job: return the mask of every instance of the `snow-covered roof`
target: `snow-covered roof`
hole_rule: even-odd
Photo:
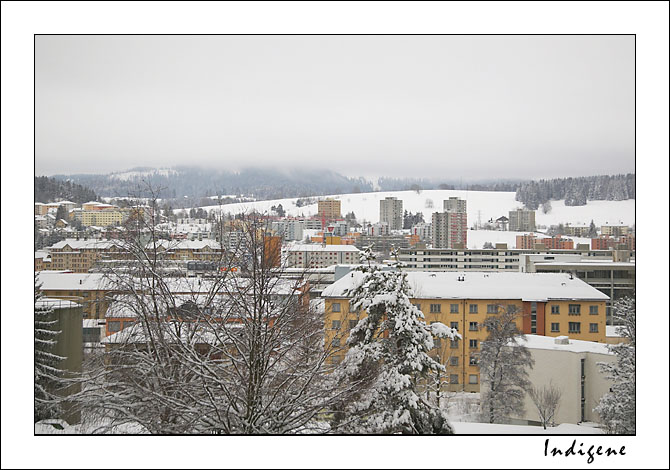
[[[177,249],[189,249],[198,250],[207,247],[214,249],[220,249],[221,247],[217,241],[208,239],[206,240],[160,240],[156,243],[159,247],[172,250]],[[153,243],[149,242],[146,246],[153,247]]]
[[[78,240],[74,239],[66,239],[61,241],[60,241],[48,248],[51,249],[61,249],[67,246],[73,249],[107,249],[113,246],[116,246],[120,243],[113,241],[102,240],[96,239],[90,239],[86,240],[82,239]]]
[[[419,299],[494,299],[532,301],[565,300],[575,299],[586,300],[606,300],[610,298],[583,281],[566,273],[530,273],[508,272],[415,272],[406,272],[411,291],[411,297]],[[339,280],[324,290],[322,297],[346,297],[345,291],[356,287],[362,282],[363,272],[355,271]]]
[[[61,309],[78,307],[81,306],[77,303],[72,301],[45,297],[38,300],[35,304],[35,308],[46,308]]]
[[[294,244],[287,247],[287,251],[292,252],[359,252],[360,250],[352,245],[332,245],[310,244]]]
[[[39,250],[37,251],[35,251],[35,255],[34,258],[36,259],[40,258],[44,260],[50,257],[50,255],[48,252]]]
[[[41,290],[101,290],[110,288],[110,284],[103,274],[99,273],[71,273],[55,271],[39,271],[37,284],[42,283]]]
[[[560,344],[555,341],[558,338],[546,336],[528,334],[525,335],[526,341],[520,343],[530,349],[536,349],[564,351],[579,353],[587,352],[608,355],[612,354],[609,350],[607,344],[589,341],[568,339],[568,344]]]

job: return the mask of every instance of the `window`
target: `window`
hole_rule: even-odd
[[[589,307],[589,314],[593,315],[597,315],[598,313],[598,307],[597,305],[593,305]]]
[[[108,322],[107,323],[108,330],[111,334],[112,333],[120,331],[120,325],[121,327],[120,321],[110,321]]]
[[[340,329],[341,323],[339,320],[333,320],[332,323],[332,329]]]
[[[359,310],[350,303],[349,306],[349,311],[353,313],[355,313]]]
[[[334,347],[340,347],[340,338],[338,337],[336,337],[332,339],[331,344]]]
[[[349,320],[348,325],[349,323],[349,328],[350,330],[357,326],[358,322],[357,320]]]
[[[421,310],[421,305],[420,303],[417,303],[413,304],[418,310]]]
[[[477,384],[478,382],[478,376],[475,374],[470,374],[469,377],[469,384]]]
[[[454,339],[450,341],[450,347],[451,349],[455,349],[458,348],[458,339]]]
[[[478,323],[476,322],[469,322],[469,331],[477,331],[478,329]]]
[[[430,304],[430,313],[440,313],[441,311],[441,304]]]
[[[551,323],[551,332],[560,332],[560,327],[559,323]]]
[[[433,344],[434,343],[433,347],[434,349],[438,349],[442,347],[441,342],[441,338],[434,338]]]
[[[569,315],[580,315],[581,313],[581,306],[578,304],[569,304]]]
[[[332,312],[339,312],[341,311],[341,307],[340,303],[332,303]]]
[[[469,313],[474,314],[478,313],[478,305],[476,304],[470,304],[469,307]]]
[[[498,313],[498,305],[494,304],[488,304],[487,307],[487,313],[490,314],[494,314]]]
[[[458,330],[458,322],[456,321],[452,322],[450,322],[450,327],[453,329]]]
[[[589,332],[592,333],[598,333],[598,323],[590,323],[589,328]]]
[[[569,333],[580,333],[581,331],[581,323],[579,322],[569,322]]]
[[[470,339],[469,342],[469,347],[472,349],[477,349],[478,345],[478,340],[474,339]]]
[[[560,314],[560,306],[558,305],[552,305],[551,308],[551,314]]]
[[[458,313],[458,304],[450,304],[450,313]]]
[[[452,384],[458,384],[458,375],[456,374],[450,374],[449,379],[449,383]]]
[[[469,365],[474,366],[478,365],[479,361],[478,357],[476,356],[470,356],[469,363]]]
[[[458,357],[450,357],[450,358],[449,362],[450,366],[458,366]]]

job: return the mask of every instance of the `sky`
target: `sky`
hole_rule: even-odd
[[[162,167],[193,165],[230,170],[248,167],[302,167],[332,170],[348,176],[438,177],[444,179],[543,178],[635,172],[635,45],[633,36],[78,36],[37,35],[35,42],[35,171],[37,175],[116,172],[139,166]]]

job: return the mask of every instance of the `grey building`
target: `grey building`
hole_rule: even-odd
[[[535,216],[535,211],[522,209],[518,209],[513,211],[509,211],[509,231],[536,231]]]
[[[383,200],[380,200],[380,222],[388,222],[390,230],[401,230],[403,227],[403,201],[399,200],[395,197],[387,197]]]

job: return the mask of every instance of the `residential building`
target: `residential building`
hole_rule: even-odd
[[[443,212],[467,212],[467,201],[456,197],[450,197],[446,200],[443,200]]]
[[[487,337],[487,332],[482,326],[485,319],[499,313],[500,309],[515,308],[519,313],[516,326],[524,333],[556,337],[567,334],[576,339],[606,343],[605,306],[608,297],[579,279],[568,274],[490,273],[481,272],[451,273],[407,272],[407,278],[411,291],[411,302],[423,312],[427,323],[439,322],[457,329],[463,338],[455,341],[440,340],[434,352],[441,363],[447,366],[447,375],[450,379],[448,390],[479,392],[479,370],[478,361],[482,343]],[[363,273],[355,272],[341,278],[325,289],[322,294],[325,304],[325,344],[332,344],[333,339],[346,338],[349,328],[336,328],[331,325],[354,325],[366,312],[353,312],[349,305],[350,291],[363,281]]]
[[[75,211],[73,213],[75,220],[80,220],[83,226],[97,226],[106,227],[112,225],[121,225],[125,219],[125,213],[118,209],[113,209],[103,209]]]
[[[36,272],[38,271],[49,270],[51,266],[51,258],[49,253],[45,251],[35,251],[34,264],[34,271]]]
[[[635,261],[620,261],[612,258],[606,259],[583,258],[579,255],[570,254],[556,255],[521,254],[519,263],[521,271],[541,273],[569,273],[582,280],[608,296],[607,309],[607,323],[612,324],[611,310],[613,302],[618,299],[635,295]],[[610,251],[610,257],[617,252]]]
[[[426,271],[500,271],[511,272],[520,270],[520,254],[538,254],[550,256],[554,259],[556,255],[572,254],[585,259],[594,259],[613,260],[613,252],[604,250],[595,251],[585,250],[548,250],[542,245],[536,246],[536,249],[524,249],[508,248],[506,244],[496,244],[496,248],[488,249],[448,249],[426,248],[412,248],[400,250],[399,258],[405,265],[405,270]]]
[[[103,319],[109,303],[109,297],[113,290],[112,285],[103,273],[91,273],[87,274],[51,271],[40,271],[37,276],[41,291],[46,297],[76,302],[83,313],[84,318],[95,319]],[[81,329],[81,315],[79,325]]]
[[[420,241],[428,241],[428,242],[432,241],[433,234],[432,229],[432,223],[427,223],[422,222],[415,225],[411,228],[411,234],[417,236]]]
[[[509,212],[509,231],[517,231],[532,232],[536,230],[535,217],[535,211],[531,210],[521,209],[517,209]]]
[[[590,230],[590,226],[574,226],[566,225],[564,228],[564,235],[579,237],[587,237]]]
[[[360,262],[360,250],[354,246],[350,245],[328,245],[324,246],[320,244],[296,244],[288,247],[286,251],[288,267],[311,268],[322,268],[337,264],[351,264]]]
[[[610,363],[616,361],[616,356],[609,351],[607,345],[603,343],[573,339],[573,335],[565,335],[554,337],[532,335],[526,335],[526,341],[522,343],[529,351],[534,361],[534,367],[528,369],[528,380],[537,388],[551,385],[560,391],[560,402],[553,420],[555,424],[568,423],[599,422],[600,418],[594,410],[598,404],[602,396],[608,393],[612,384],[600,370],[597,363]],[[529,395],[525,394],[524,413],[520,418],[528,424],[541,424],[540,417]]]
[[[433,248],[463,248],[467,247],[467,212],[435,212],[432,216],[432,220]]]
[[[630,231],[630,227],[623,225],[601,225],[601,235],[609,236],[618,237],[622,235],[627,235]]]
[[[382,235],[378,236],[362,235],[356,239],[355,244],[359,249],[364,249],[365,247],[372,246],[374,252],[383,253],[388,253],[394,247],[397,249],[405,249],[410,247],[410,238],[406,235]]]
[[[380,223],[387,223],[390,230],[399,230],[403,229],[403,201],[395,197],[387,197],[383,200],[380,200]]]
[[[378,236],[388,236],[390,233],[390,227],[388,222],[381,222],[369,225],[366,230],[367,235],[375,237]]]
[[[564,238],[559,235],[554,237],[548,238],[544,238],[537,240],[544,245],[546,250],[570,250],[574,249],[574,244],[573,240]]]
[[[304,238],[303,234],[304,222],[300,220],[290,219],[283,219],[285,220],[273,221],[271,224],[271,228],[280,236],[286,241],[302,241]]]
[[[335,219],[341,219],[341,201],[333,199],[327,199],[323,200],[318,200],[318,215],[319,219],[324,219],[328,220]]]

